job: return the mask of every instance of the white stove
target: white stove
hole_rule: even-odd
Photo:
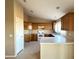
[[[38,30],[37,37],[38,35],[38,40],[40,40],[43,36],[44,38],[44,31],[42,30]]]

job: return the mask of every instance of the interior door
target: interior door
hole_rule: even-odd
[[[23,48],[24,50],[24,36],[23,31],[24,33],[23,24],[23,20],[20,18],[16,18],[16,23],[15,24],[16,28],[15,32],[16,30],[15,34],[16,32],[16,54],[18,54]]]

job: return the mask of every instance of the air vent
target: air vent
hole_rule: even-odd
[[[26,2],[26,0],[23,1]]]
[[[34,11],[30,10],[31,13],[34,13],[32,12]]]

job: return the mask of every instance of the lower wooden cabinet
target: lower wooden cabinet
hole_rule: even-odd
[[[37,34],[31,34],[31,41],[37,41]]]
[[[24,41],[26,42],[33,41],[37,41],[37,34],[25,34],[24,37]]]
[[[24,40],[25,42],[29,42],[30,40],[30,35],[28,34],[24,34]]]

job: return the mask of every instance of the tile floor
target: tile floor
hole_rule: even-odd
[[[40,45],[38,41],[33,41],[35,42],[31,42],[27,43],[26,41],[25,45],[25,49],[16,57],[9,57],[4,59],[40,59]]]

